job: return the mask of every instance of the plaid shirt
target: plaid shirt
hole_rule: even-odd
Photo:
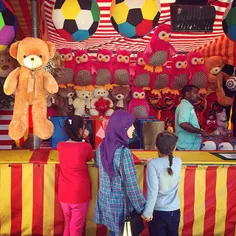
[[[138,213],[142,212],[145,206],[145,200],[141,190],[139,186],[135,167],[133,161],[132,154],[128,148],[121,147],[115,151],[113,159],[113,165],[115,172],[114,176],[111,181],[109,177],[103,168],[101,159],[100,154],[100,148],[97,149],[96,155],[95,164],[99,169],[99,193],[98,191],[96,206],[94,219],[97,224],[101,224],[106,225],[109,230],[114,231],[118,236],[123,225],[126,214],[126,210],[123,183],[120,171],[120,161],[122,155],[126,178],[130,212],[131,212],[135,209]]]

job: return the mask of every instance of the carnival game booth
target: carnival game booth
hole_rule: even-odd
[[[32,0],[32,7],[29,1],[24,0],[0,1],[2,18],[0,33],[4,39],[0,38],[1,76],[0,144],[3,149],[12,149],[12,137],[19,150],[0,151],[0,235],[63,235],[64,220],[57,195],[58,191],[58,177],[60,170],[57,151],[53,149],[58,141],[66,139],[63,133],[63,120],[70,115],[90,116],[87,123],[92,127],[90,140],[96,147],[104,136],[107,119],[116,109],[126,109],[137,118],[138,136],[133,142],[137,150],[132,150],[141,188],[146,194],[145,175],[145,161],[157,155],[156,151],[147,150],[154,148],[153,138],[145,139],[152,125],[156,125],[155,134],[163,130],[174,131],[174,111],[180,100],[182,87],[187,84],[194,84],[200,87],[201,100],[195,106],[196,112],[202,127],[215,135],[213,140],[205,140],[204,149],[210,143],[215,145],[215,149],[235,149],[231,131],[226,127],[230,117],[235,121],[235,81],[236,75],[233,69],[236,65],[235,54],[234,19],[235,1],[225,0],[209,1],[193,1],[195,5],[190,5],[182,1],[164,0],[160,1],[146,0],[131,4],[130,1],[106,1]],[[235,236],[236,220],[235,214],[236,176],[236,159],[234,151],[190,152],[175,152],[183,161],[179,193],[181,201],[181,212],[180,235],[188,236],[217,235]],[[37,112],[45,111],[47,98],[47,116],[54,122],[55,132],[44,130],[52,134],[52,138],[42,142],[41,147],[34,150],[20,150],[28,140],[33,137],[31,144],[38,140],[32,135],[40,131],[42,136],[44,129],[39,129],[39,122],[34,124],[31,105],[24,114],[25,129],[20,138],[17,132],[10,132],[11,139],[8,135],[8,126],[12,119],[12,111],[16,101],[16,96],[7,96],[3,90],[3,85],[10,72],[20,65],[23,56],[14,60],[6,49],[14,39],[21,40],[30,35],[54,42],[57,52],[42,69],[50,78],[54,78],[59,89],[48,94],[43,93],[44,107]],[[93,221],[93,216],[98,185],[98,171],[92,163],[88,163],[93,185],[93,196],[84,231],[87,236],[97,235],[102,236],[109,234],[105,226],[97,226]],[[156,52],[161,62],[153,66],[150,62],[152,57]],[[178,9],[191,14],[189,19],[178,17]],[[39,92],[34,83],[29,83],[27,93]],[[34,40],[26,47],[40,50]],[[47,42],[49,56],[54,46]],[[148,124],[146,130],[142,118]],[[147,227],[142,235],[148,235]],[[55,136],[59,137],[54,143]],[[226,136],[221,140],[222,135]]]
[[[57,197],[58,189],[58,177],[60,169],[58,161],[58,154],[56,150],[47,150],[40,149],[33,151],[28,150],[6,151],[0,151],[0,174],[1,208],[0,235],[63,235],[64,221],[62,211]],[[180,156],[183,162],[179,192],[181,207],[181,218],[179,234],[184,236],[221,235],[232,236],[236,234],[235,230],[236,220],[235,216],[236,174],[236,155],[232,152],[224,153],[210,152],[176,152],[175,155]],[[93,219],[96,196],[98,189],[98,169],[94,167],[93,162],[88,164],[90,173],[92,180],[92,199],[90,206],[84,231],[87,236],[100,236],[109,235],[106,227],[94,224]],[[145,177],[145,161],[157,155],[155,151],[133,151],[139,183],[145,195],[146,192]],[[141,236],[148,236],[147,227]]]

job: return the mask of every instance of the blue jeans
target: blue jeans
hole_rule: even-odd
[[[178,231],[180,219],[180,210],[175,210],[177,211],[154,211],[152,221],[148,222],[148,224],[149,232],[150,236],[178,236]]]
[[[110,236],[116,236],[115,232],[114,231],[110,231]]]

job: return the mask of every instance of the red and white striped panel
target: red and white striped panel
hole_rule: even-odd
[[[0,110],[0,150],[3,149],[12,149],[12,146],[13,140],[9,137],[8,132],[8,128],[12,118],[13,110],[11,109],[7,109],[5,110]]]
[[[145,37],[141,39],[131,39],[125,38],[115,31],[110,21],[110,10],[111,0],[97,0],[98,4],[100,8],[101,16],[99,26],[95,34],[89,39],[79,43],[75,42],[68,42],[64,39],[60,37],[55,28],[52,22],[52,11],[55,1],[56,0],[44,0],[45,8],[45,12],[48,29],[49,39],[56,44],[57,48],[69,47],[75,49],[81,49],[86,48],[91,50],[95,50],[99,47],[110,49],[115,51],[118,47],[121,49],[126,49],[134,51],[143,51],[150,38],[152,33]],[[216,19],[214,25],[214,33],[173,33],[172,35],[171,42],[178,52],[187,52],[197,48],[209,42],[223,34],[222,27],[221,23],[223,15],[227,7],[232,0],[217,0],[212,3],[216,9]],[[161,16],[159,21],[160,23],[167,20],[170,20],[170,3],[176,2],[174,0],[161,0]]]

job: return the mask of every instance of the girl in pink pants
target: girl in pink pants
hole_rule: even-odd
[[[87,161],[92,160],[92,146],[84,140],[88,134],[88,132],[85,128],[85,123],[82,117],[74,116],[69,118],[65,122],[65,130],[70,139],[66,142],[60,142],[57,147],[59,154],[60,168],[58,197],[62,207],[66,223],[64,232],[64,236],[82,236],[84,226],[88,209],[89,203],[92,197],[91,194],[91,181],[87,165]]]
[[[85,222],[88,209],[89,205],[89,202],[85,203],[77,204],[70,204],[61,202],[61,204],[63,211],[66,223],[63,236],[77,236],[82,235],[83,231],[84,224]]]

